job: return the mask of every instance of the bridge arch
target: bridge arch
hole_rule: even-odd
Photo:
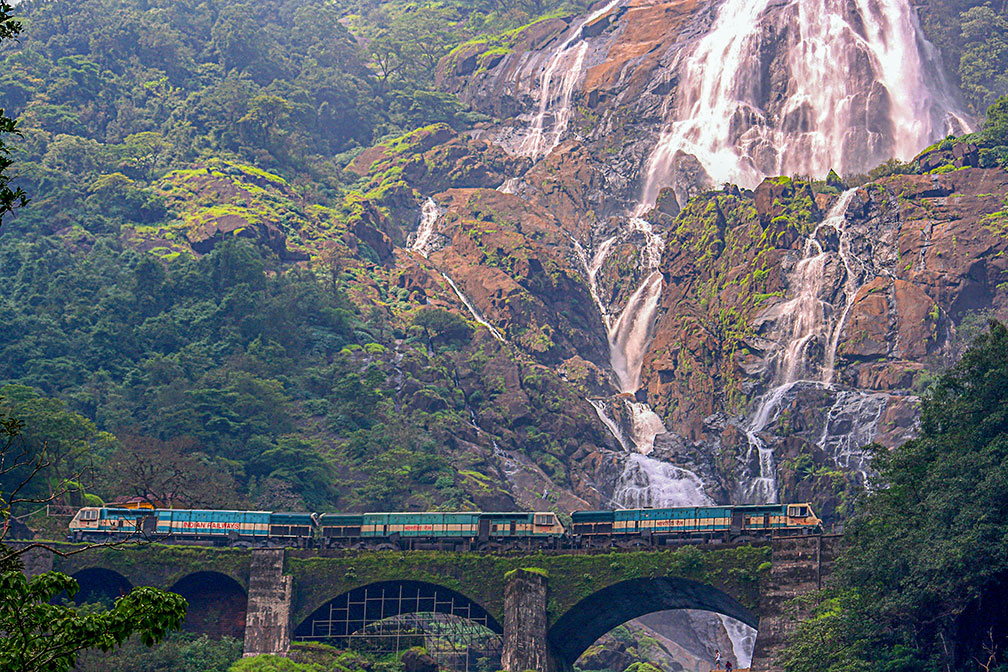
[[[688,579],[668,577],[630,579],[610,585],[586,597],[562,614],[549,629],[547,635],[553,653],[568,665],[573,665],[580,655],[600,637],[614,628],[628,621],[650,613],[678,609],[696,609],[724,614],[754,628],[757,628],[758,618],[753,613],[724,591],[713,586]]]
[[[205,634],[214,638],[227,636],[240,639],[244,636],[246,621],[247,595],[243,587],[233,578],[221,572],[215,571],[199,571],[187,575],[178,580],[169,590],[183,596],[188,602],[187,614],[182,626],[184,630]]]
[[[77,571],[71,575],[79,583],[79,589],[72,600],[78,604],[99,602],[110,604],[116,599],[130,592],[134,587],[127,578],[118,572],[107,568],[99,567],[89,567]]]
[[[431,613],[464,619],[484,626],[495,634],[501,634],[504,630],[494,616],[477,601],[457,591],[432,583],[410,580],[390,580],[371,583],[353,588],[322,604],[294,628],[294,639],[343,639],[373,624],[393,617],[419,613]]]

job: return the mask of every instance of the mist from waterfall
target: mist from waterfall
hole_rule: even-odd
[[[908,159],[940,136],[969,129],[967,118],[943,72],[939,56],[923,36],[909,0],[725,0],[709,30],[681,63],[676,106],[644,168],[643,204],[653,204],[679,156],[692,155],[700,162],[714,186],[729,182],[753,189],[766,175],[824,175],[832,168],[841,172],[864,171],[891,157]],[[781,65],[787,81],[784,99],[769,93],[779,74],[772,74],[763,59],[778,46],[763,43],[774,38],[774,30],[786,41],[787,57]]]

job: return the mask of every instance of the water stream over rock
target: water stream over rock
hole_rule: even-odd
[[[417,230],[408,245],[408,249],[419,253],[426,258],[434,250],[433,239],[437,230],[437,222],[443,213],[432,197],[428,197],[422,207]]]
[[[571,115],[571,100],[575,87],[582,81],[586,65],[585,61],[589,45],[582,33],[583,28],[615,8],[622,0],[612,0],[576,23],[567,29],[564,39],[553,51],[543,66],[537,81],[538,109],[529,127],[516,146],[515,153],[536,158],[547,154],[557,146],[567,128]]]
[[[488,322],[468,297],[464,294],[451,277],[444,273],[440,273],[446,281],[459,299],[468,310],[476,322],[488,329],[495,339],[501,342],[506,342],[504,336],[498,329]]]
[[[591,295],[598,306],[607,333],[610,363],[620,394],[609,400],[589,399],[601,420],[626,452],[622,472],[614,485],[613,502],[620,506],[675,506],[708,503],[712,501],[704,492],[702,480],[692,472],[652,457],[656,437],[668,433],[661,420],[646,403],[636,400],[633,395],[640,388],[642,363],[651,339],[663,284],[660,267],[664,239],[644,218],[634,216],[621,220],[621,230],[600,242],[590,260],[581,245],[575,242],[575,249],[584,267]],[[614,318],[612,309],[602,300],[598,285],[598,274],[616,245],[640,236],[645,240],[638,250],[640,275],[643,279]],[[610,404],[622,404],[624,408],[620,415],[627,419],[627,432],[616,419]]]
[[[818,387],[836,398],[826,418],[818,445],[838,463],[855,464],[855,469],[864,475],[866,465],[859,449],[873,438],[876,425],[886,405],[886,395],[838,389],[833,382],[837,346],[842,329],[864,279],[864,268],[851,254],[851,240],[846,224],[846,214],[857,189],[845,191],[805,242],[804,255],[796,264],[788,283],[795,291],[793,298],[777,303],[757,319],[760,323],[773,323],[772,338],[777,344],[769,356],[770,387],[760,398],[744,429],[750,452],[745,461],[751,464],[756,457],[758,472],[739,482],[739,499],[748,503],[776,502],[778,497],[773,452],[761,434],[779,417],[786,402],[791,402],[802,388]],[[835,295],[834,283],[839,279],[827,277],[826,268],[829,261],[839,261],[835,270],[842,275],[839,292],[843,300],[843,309],[838,311],[826,299]],[[826,249],[819,236],[835,238],[837,250]],[[809,353],[813,346],[824,349],[821,364]]]
[[[937,52],[924,38],[908,0],[792,0],[782,3],[771,0],[725,0],[712,25],[681,64],[677,103],[646,166],[642,202],[654,202],[662,186],[669,184],[678,158],[689,154],[697,159],[714,186],[728,182],[752,188],[766,175],[824,175],[832,168],[842,172],[864,171],[893,156],[906,160],[940,136],[969,129],[968,118],[944,75]],[[767,62],[768,56],[782,51],[786,57]]]

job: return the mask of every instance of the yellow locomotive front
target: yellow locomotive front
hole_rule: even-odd
[[[790,529],[797,529],[807,533],[822,532],[823,528],[822,520],[816,516],[810,503],[799,503],[797,504],[787,504],[786,516],[787,520],[786,527]]]

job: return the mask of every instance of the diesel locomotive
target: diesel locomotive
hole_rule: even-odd
[[[822,533],[822,523],[808,503],[740,506],[707,506],[629,509],[573,512],[569,531],[554,512],[430,512],[324,513],[87,507],[80,509],[69,524],[71,541],[102,541],[134,537],[170,543],[195,543],[235,546],[261,546],[392,550],[429,549],[483,550],[630,547],[657,546],[703,540],[742,541],[778,536]]]

